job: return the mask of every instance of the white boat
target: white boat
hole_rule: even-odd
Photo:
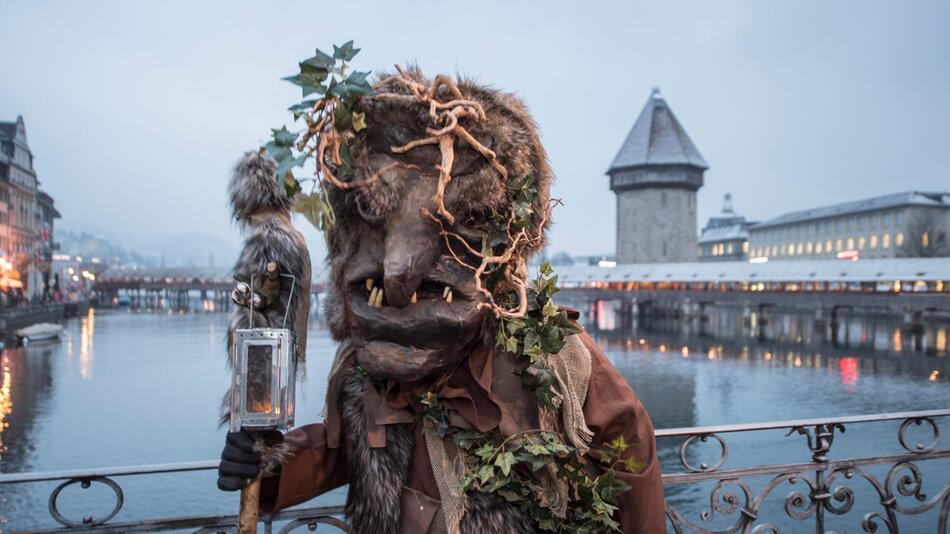
[[[62,325],[51,323],[39,323],[18,330],[14,333],[23,341],[24,345],[29,343],[49,340],[58,339],[63,329]]]

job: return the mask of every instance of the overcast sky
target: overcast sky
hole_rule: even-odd
[[[24,115],[42,186],[56,199],[64,227],[139,236],[203,233],[237,244],[238,232],[229,222],[224,191],[229,168],[242,151],[258,147],[273,127],[288,120],[285,108],[299,98],[298,89],[278,78],[296,72],[296,61],[351,38],[363,49],[354,65],[361,70],[382,70],[397,62],[417,61],[428,73],[459,72],[522,95],[537,118],[558,179],[553,193],[566,203],[556,213],[551,248],[579,254],[614,253],[615,202],[604,173],[651,91],[657,85],[711,167],[699,195],[699,225],[720,208],[724,192],[732,192],[736,210],[752,219],[763,220],[787,211],[907,189],[950,189],[950,3],[933,1],[639,2],[632,1],[328,2],[56,2],[4,0],[0,6],[0,121]],[[309,232],[313,249],[323,246],[316,232]]]

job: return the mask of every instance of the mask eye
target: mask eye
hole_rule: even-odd
[[[391,209],[396,200],[396,194],[394,190],[386,184],[378,183],[363,189],[356,190],[356,208],[362,218],[369,223],[377,223],[381,221]]]
[[[418,138],[419,138],[419,135],[405,127],[397,125],[395,125],[388,129],[388,137],[392,146],[400,146],[405,145]]]
[[[475,209],[467,211],[463,216],[457,218],[456,222],[455,229],[460,235],[470,241],[476,242],[480,242],[485,233],[485,225],[488,221],[491,215],[489,209]]]

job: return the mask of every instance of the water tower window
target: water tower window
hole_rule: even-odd
[[[668,206],[667,205],[667,191],[666,193],[665,191],[661,193],[661,205],[664,207]],[[664,244],[664,251],[665,249],[665,242]]]

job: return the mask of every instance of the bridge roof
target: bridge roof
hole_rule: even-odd
[[[708,169],[708,165],[675,116],[658,89],[654,89],[651,95],[608,170],[608,174],[612,172],[645,165],[690,165],[704,169]]]
[[[232,269],[228,267],[175,267],[132,269],[124,269],[111,266],[98,277],[102,279],[131,278],[149,278],[154,279],[175,278],[198,279],[229,279],[232,275]]]
[[[560,282],[573,285],[589,282],[622,282],[626,281],[675,282],[794,282],[821,281],[864,282],[901,280],[950,281],[950,258],[902,258],[898,259],[826,260],[789,260],[755,264],[744,262],[704,262],[682,263],[622,264],[612,268],[586,265],[558,266],[556,270]]]

